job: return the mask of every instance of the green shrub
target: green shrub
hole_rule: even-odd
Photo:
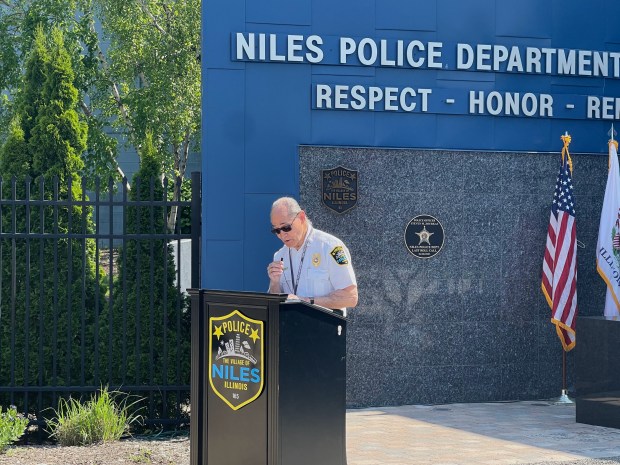
[[[8,445],[19,439],[24,432],[28,424],[28,419],[18,414],[14,408],[9,408],[6,412],[2,413],[2,408],[0,405],[0,454],[4,451]]]
[[[107,387],[101,389],[99,395],[95,394],[91,400],[83,403],[72,398],[60,400],[58,410],[54,411],[56,419],[47,422],[52,436],[58,440],[59,444],[64,446],[87,445],[103,442],[112,442],[120,439],[122,435],[129,431],[130,424],[139,420],[139,416],[128,413],[135,403],[128,403],[128,397],[119,391],[108,391]]]

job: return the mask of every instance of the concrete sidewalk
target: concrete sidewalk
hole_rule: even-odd
[[[575,405],[557,404],[551,401],[536,401],[532,402],[506,402],[423,406],[419,405],[352,410],[347,411],[347,449],[348,465],[470,465],[551,464],[555,465],[620,464],[620,429],[615,429],[575,423]]]

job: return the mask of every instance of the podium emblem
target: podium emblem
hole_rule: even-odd
[[[215,394],[219,397],[233,410],[237,410],[252,402],[260,396],[264,385],[264,322],[246,317],[239,310],[235,310],[229,314],[221,317],[210,317],[209,322],[209,358],[210,362],[209,373],[209,382]]]
[[[358,171],[350,170],[341,166],[332,169],[322,170],[322,201],[325,206],[337,213],[342,214],[355,207],[358,199]]]

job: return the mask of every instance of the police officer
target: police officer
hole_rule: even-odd
[[[289,293],[289,299],[298,299],[324,307],[343,311],[348,307],[356,307],[358,300],[357,284],[349,251],[340,239],[314,228],[311,222],[294,198],[282,197],[273,203],[271,211],[272,232],[283,242],[284,246],[274,254],[274,261],[269,264],[267,270],[270,281],[269,293]]]

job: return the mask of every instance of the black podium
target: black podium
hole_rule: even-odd
[[[286,302],[286,295],[191,289],[192,334],[191,349],[191,412],[190,435],[191,465],[346,465],[345,420],[346,347],[346,318],[334,312],[302,302]]]
[[[620,346],[620,321],[599,316],[597,317],[578,317],[576,327],[578,342],[575,348],[576,396],[576,422],[615,428],[620,428],[620,359],[617,354]]]

